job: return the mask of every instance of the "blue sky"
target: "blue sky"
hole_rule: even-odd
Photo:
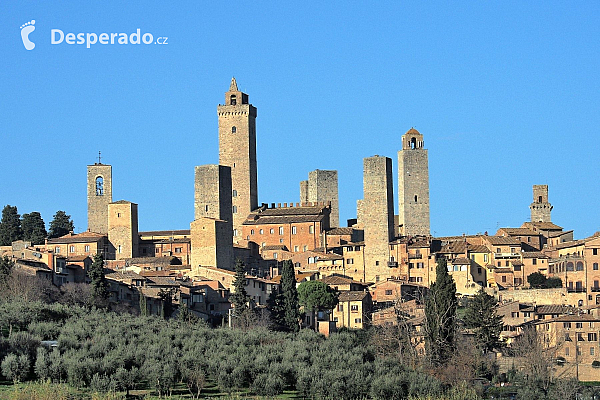
[[[104,162],[113,165],[113,200],[127,199],[139,204],[139,230],[186,229],[193,218],[193,166],[218,162],[217,104],[222,103],[232,75],[258,109],[257,128],[259,202],[298,202],[300,181],[316,168],[339,170],[340,221],[356,216],[356,200],[362,198],[362,158],[377,154],[391,157],[396,171],[401,135],[413,126],[423,134],[429,154],[432,235],[495,232],[498,227],[519,226],[528,219],[533,184],[549,184],[553,222],[574,231],[577,239],[598,231],[600,98],[600,3],[596,2],[348,2],[140,2],[136,1],[64,2],[3,1],[0,5],[1,52],[0,107],[0,203],[18,206],[20,214],[39,210],[47,223],[59,208],[72,215],[77,231],[86,230],[86,165],[93,163],[101,149]],[[157,37],[168,37],[167,45],[51,45],[51,28],[68,33],[134,33],[137,29]],[[20,26],[34,18],[36,28],[29,36],[37,47],[27,52],[21,40]]]

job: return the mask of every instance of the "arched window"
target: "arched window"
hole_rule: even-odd
[[[566,266],[566,271],[574,271],[574,266],[572,262],[568,262]]]
[[[237,190],[234,189],[232,192],[232,197],[237,197]]]
[[[542,203],[542,196],[539,196],[538,199],[538,203]]]
[[[415,149],[416,147],[416,138],[413,137],[411,140],[410,145],[411,149]]]
[[[230,98],[230,105],[236,105],[236,95],[231,95]]]
[[[237,131],[237,129],[234,125],[231,130],[233,132],[231,133],[236,133]]]
[[[578,261],[576,265],[576,270],[578,271],[582,271],[584,270],[583,263],[580,261]]]
[[[235,206],[232,206],[232,210],[233,214],[236,214],[237,212],[237,206],[233,205]]]
[[[103,177],[99,176],[96,179],[96,195],[99,196],[103,196],[104,194],[103,181]]]
[[[414,198],[415,203],[417,203],[418,199],[418,197],[419,196],[415,195]]]

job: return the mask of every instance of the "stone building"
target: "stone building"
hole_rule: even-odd
[[[402,136],[402,149],[398,153],[398,175],[399,219],[400,233],[405,236],[413,236],[417,235],[430,236],[429,189],[428,160],[428,153],[424,147],[423,135],[413,128],[412,128]]]
[[[256,154],[256,129],[255,120],[258,112],[253,105],[249,104],[248,95],[238,90],[236,79],[232,78],[229,90],[225,95],[225,104],[217,106],[219,133],[219,165],[231,167],[233,230],[234,242],[239,242],[241,231],[241,226],[248,215],[258,207],[257,165]]]
[[[93,165],[87,165],[87,193],[88,215],[88,231],[104,234],[108,234],[108,206],[112,201],[112,165],[101,164],[100,162]]]
[[[139,253],[138,212],[138,205],[129,201],[122,200],[108,204],[108,239],[110,243],[108,258],[119,260],[127,258],[137,257]]]
[[[336,170],[321,170],[317,169],[309,173],[309,180],[300,182],[300,200],[302,203],[315,202],[330,202],[331,206],[330,223],[331,227],[339,227],[339,212],[338,189],[338,175]]]
[[[393,222],[394,218],[393,193],[392,163],[390,158],[379,156],[364,158],[363,165],[363,186],[364,195],[362,201],[361,223],[364,224],[364,233],[365,251],[364,256],[366,281],[376,282],[387,277],[389,273],[388,268],[388,262],[390,261],[389,242],[393,240],[394,230]]]
[[[530,206],[531,214],[531,222],[551,222],[551,211],[553,207],[548,201],[548,185],[533,185],[533,201]]]

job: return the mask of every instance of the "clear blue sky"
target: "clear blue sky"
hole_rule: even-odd
[[[356,216],[356,200],[362,198],[362,158],[377,154],[391,157],[396,171],[401,135],[413,126],[423,134],[429,154],[432,233],[438,236],[489,231],[494,234],[498,227],[517,226],[528,219],[533,184],[549,184],[553,221],[583,238],[599,230],[600,123],[600,2],[376,2],[368,5],[354,2],[143,2],[139,1],[67,2],[4,1],[0,3],[1,52],[0,63],[0,203],[18,206],[20,214],[39,210],[47,223],[59,208],[72,215],[78,232],[86,229],[86,165],[94,163],[100,149],[103,162],[113,165],[113,199],[139,203],[139,230],[186,229],[193,218],[193,166],[218,162],[217,104],[222,103],[232,75],[258,109],[257,128],[259,202],[297,202],[300,182],[313,169],[338,169],[341,221]],[[156,37],[168,37],[168,45],[51,45],[51,28],[74,33],[132,33],[139,29]],[[36,29],[28,36],[36,47],[28,52],[21,41],[20,26],[34,18]]]

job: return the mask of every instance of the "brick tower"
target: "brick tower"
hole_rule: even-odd
[[[424,146],[423,136],[416,129],[412,128],[402,136],[402,149],[398,153],[398,178],[399,216],[400,234],[404,236],[412,236],[419,235],[430,236],[429,187],[428,162],[428,153]]]
[[[255,121],[257,114],[257,109],[248,102],[248,95],[238,90],[236,79],[232,78],[229,90],[225,95],[225,104],[217,106],[219,131],[219,164],[231,168],[233,227],[234,243],[241,238],[241,227],[244,221],[251,211],[258,208],[257,167],[256,154],[256,132]]]
[[[533,185],[533,201],[530,206],[531,214],[531,222],[551,222],[551,211],[553,207],[548,201],[548,185]]]
[[[112,166],[98,162],[93,165],[87,165],[87,193],[88,215],[88,231],[104,234],[108,234],[108,206],[112,201]]]
[[[392,163],[389,157],[375,156],[363,159],[363,186],[364,196],[360,205],[362,209],[357,211],[361,219],[360,223],[364,225],[365,259],[365,279],[369,282],[375,282],[388,276],[388,263],[390,259],[389,242],[393,240],[394,228],[393,223],[394,217]]]

